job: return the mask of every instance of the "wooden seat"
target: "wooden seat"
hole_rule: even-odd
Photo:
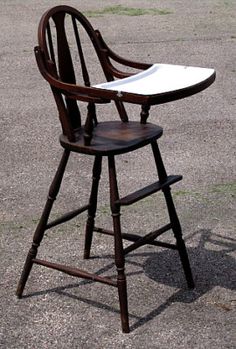
[[[88,146],[84,144],[84,135],[85,131],[82,126],[75,134],[75,141],[71,143],[66,135],[60,135],[60,142],[63,147],[72,151],[88,154],[110,155],[111,154],[115,155],[128,152],[137,149],[146,145],[157,139],[161,136],[163,131],[161,127],[150,123],[143,124],[134,121],[132,122],[113,121],[109,122],[103,122],[98,124],[94,130],[90,145]]]
[[[103,283],[118,288],[122,328],[123,332],[129,332],[129,323],[125,266],[125,255],[146,244],[174,249],[178,251],[188,285],[191,289],[194,285],[187,253],[180,225],[169,187],[183,178],[179,175],[167,175],[158,146],[157,141],[162,135],[162,128],[147,121],[151,105],[164,103],[189,96],[206,88],[214,81],[215,73],[213,69],[203,70],[189,69],[190,78],[185,68],[176,68],[172,66],[172,73],[165,67],[130,61],[114,53],[106,44],[99,31],[94,29],[85,17],[78,11],[68,6],[57,6],[46,12],[41,18],[38,31],[38,44],[35,48],[35,55],[40,72],[50,86],[56,103],[62,128],[60,143],[63,149],[63,154],[54,178],[50,187],[48,197],[41,217],[33,237],[33,242],[27,256],[16,293],[19,298],[21,297],[33,264],[37,264],[64,272],[71,275]],[[111,235],[114,239],[114,256],[117,272],[117,280],[77,268],[38,258],[38,249],[42,241],[46,230],[68,221],[86,210],[88,214],[85,232],[84,258],[90,257],[93,232]],[[87,204],[68,212],[52,221],[49,219],[52,207],[59,191],[68,160],[71,152],[82,153],[94,157],[91,189]],[[141,185],[140,189],[120,198],[116,176],[115,156],[132,151],[148,145],[151,147],[157,172],[157,181],[146,186]],[[159,191],[163,192],[170,220],[163,226],[143,236],[125,233],[121,230],[120,213],[122,206],[130,205]],[[102,169],[102,160],[108,158],[110,193],[110,205],[114,228],[109,230],[95,225],[99,181]],[[91,82],[87,62],[91,56],[91,51],[86,58],[83,44],[86,39],[91,43],[103,73],[102,83]],[[118,120],[103,121],[103,115],[97,115],[96,105],[114,103],[118,114]],[[123,102],[141,105],[140,121],[129,121]],[[156,239],[169,230],[173,232],[175,243],[167,243]],[[136,73],[116,67],[116,62],[128,68],[134,68],[142,73]],[[176,75],[180,76],[182,71],[185,79],[180,83],[176,83]],[[130,245],[123,249],[123,239],[130,241]],[[81,108],[81,104],[86,104],[87,109]],[[166,84],[167,78],[173,80]]]

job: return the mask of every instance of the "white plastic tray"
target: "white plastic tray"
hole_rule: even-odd
[[[127,92],[136,94],[147,95],[154,95],[174,91],[193,86],[206,80],[212,76],[215,72],[214,69],[186,66],[166,64],[154,64],[148,69],[134,75],[130,77],[122,79],[95,85],[94,87],[116,91]]]

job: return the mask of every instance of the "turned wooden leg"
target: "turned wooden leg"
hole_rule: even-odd
[[[31,270],[33,264],[32,260],[36,257],[39,246],[43,238],[46,228],[49,216],[54,202],[59,191],[65,169],[66,167],[70,152],[66,150],[64,150],[60,163],[54,178],[50,187],[48,197],[42,214],[34,235],[32,245],[28,253],[24,266],[18,285],[16,293],[17,297],[21,298],[24,288]]]
[[[185,243],[182,236],[182,231],[181,227],[176,211],[173,201],[170,188],[168,187],[163,189],[163,191],[165,198],[172,227],[173,232],[176,239],[178,250],[185,275],[188,286],[190,289],[194,288],[194,283],[188,256],[186,248]]]
[[[170,186],[163,187],[163,191],[166,203],[171,224],[174,235],[176,239],[177,246],[180,257],[181,262],[183,267],[187,283],[189,288],[194,288],[194,283],[188,256],[186,248],[185,243],[182,237],[182,231],[181,227],[176,211],[172,196]],[[166,172],[161,156],[157,143],[153,141],[152,148],[159,178],[159,180],[163,182],[166,180],[167,176]]]
[[[125,261],[124,257],[123,244],[121,235],[120,216],[120,206],[116,202],[119,198],[117,182],[114,156],[108,156],[109,170],[110,192],[110,200],[113,222],[114,233],[115,253],[115,262],[117,270],[117,281],[119,298],[122,329],[123,333],[127,333],[130,331],[129,326],[128,306],[127,295],[127,290],[125,270]]]
[[[90,257],[90,252],[93,234],[94,225],[97,206],[97,202],[98,188],[101,172],[102,158],[101,156],[96,156],[95,159],[93,169],[93,179],[90,197],[89,201],[88,216],[86,226],[85,237],[84,258],[87,259]]]

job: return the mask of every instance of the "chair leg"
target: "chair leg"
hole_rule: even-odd
[[[123,244],[121,235],[120,214],[120,206],[116,202],[119,198],[118,188],[117,184],[115,164],[114,156],[108,156],[109,171],[110,193],[110,202],[112,214],[113,221],[115,250],[115,262],[117,270],[117,281],[119,298],[122,330],[125,334],[130,332],[129,326],[128,303],[127,298],[127,288],[125,270],[125,261],[123,249]]]
[[[93,234],[94,225],[97,206],[97,202],[98,188],[101,172],[102,166],[102,157],[100,156],[96,156],[94,161],[93,172],[93,179],[90,197],[89,202],[88,216],[86,226],[85,237],[84,258],[84,259],[88,259],[90,256],[90,252]]]
[[[188,286],[190,289],[194,288],[194,283],[188,256],[186,248],[185,243],[182,236],[182,231],[181,227],[176,211],[171,193],[171,189],[168,187],[163,190],[163,191],[165,198],[172,227],[173,232],[176,239],[176,241],[181,261],[184,271],[186,279]]]
[[[181,225],[178,218],[173,200],[171,193],[171,187],[164,187],[163,192],[165,199],[174,236],[175,236],[180,258],[184,271],[187,283],[189,288],[194,288],[194,283],[188,256],[184,240],[183,241]],[[160,181],[165,181],[167,176],[166,172],[161,156],[157,143],[153,141],[152,148],[156,164],[158,175]]]
[[[59,191],[65,169],[69,158],[70,152],[66,150],[64,150],[61,160],[54,178],[52,183],[50,187],[48,197],[44,209],[34,235],[32,245],[28,253],[24,266],[18,285],[16,293],[17,297],[21,298],[22,294],[33,264],[33,259],[36,258],[37,252],[44,235],[46,228],[49,216],[54,202]]]

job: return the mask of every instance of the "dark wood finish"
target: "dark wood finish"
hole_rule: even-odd
[[[99,183],[102,167],[102,157],[100,156],[96,156],[94,161],[93,172],[93,178],[91,192],[89,202],[88,215],[86,227],[85,237],[84,258],[84,259],[88,259],[90,256],[90,252],[94,227],[96,211],[97,207],[97,203],[98,189]]]
[[[60,188],[66,166],[69,158],[70,152],[66,150],[64,150],[60,163],[54,178],[50,187],[47,200],[40,220],[34,234],[32,245],[28,253],[25,263],[17,289],[16,294],[21,299],[22,294],[30,272],[33,264],[33,259],[36,258],[37,252],[44,235],[45,230],[46,230],[49,217],[54,201],[55,201]]]
[[[214,76],[199,84],[187,89],[150,96],[116,92],[91,87],[91,79],[87,65],[87,58],[82,44],[80,26],[84,29],[94,48],[107,82],[134,74],[126,71],[127,67],[142,70],[149,68],[150,64],[134,62],[119,56],[108,47],[99,31],[94,29],[85,17],[78,11],[68,6],[57,6],[46,12],[40,22],[38,32],[38,45],[35,49],[35,55],[40,72],[50,85],[58,109],[58,113],[62,128],[60,143],[64,150],[61,161],[52,182],[44,209],[34,235],[32,245],[27,256],[16,293],[19,298],[21,297],[33,264],[36,264],[75,276],[103,283],[118,288],[122,331],[129,332],[129,324],[125,262],[125,255],[146,244],[178,250],[187,282],[191,289],[194,285],[187,253],[180,225],[171,194],[170,186],[183,178],[178,175],[167,175],[156,140],[162,136],[162,128],[147,121],[151,105],[169,102],[201,91],[213,82]],[[85,235],[84,258],[89,258],[92,242],[93,232],[102,233],[114,237],[114,254],[117,276],[115,280],[73,267],[37,258],[38,250],[46,230],[68,221],[84,211],[88,212]],[[91,190],[87,205],[69,212],[54,220],[49,222],[50,213],[54,202],[58,194],[69,157],[70,152],[83,153],[94,157],[94,161]],[[117,183],[115,160],[115,155],[131,152],[147,145],[151,145],[158,176],[157,181],[120,199]],[[164,195],[169,216],[170,222],[144,236],[122,232],[120,218],[121,206],[130,205],[161,190]],[[105,155],[108,159],[109,182],[110,188],[110,204],[113,222],[113,230],[109,230],[95,226],[95,221],[97,206],[98,187],[102,169],[102,160]],[[110,103],[112,100],[116,105],[119,120],[115,121],[99,122],[96,113],[96,103]],[[140,121],[129,121],[123,102],[127,102],[141,105]],[[172,229],[177,244],[168,243],[155,240],[161,235]],[[81,67],[80,71],[81,77],[77,76],[75,67],[78,63],[78,59],[74,62],[72,49],[76,49]],[[67,29],[70,22],[76,45],[71,47]],[[78,103],[87,103],[87,114],[83,119]],[[127,247],[123,249],[123,239],[133,242]],[[123,71],[115,66],[116,62],[126,67]]]
[[[125,265],[124,252],[121,232],[120,217],[120,205],[117,203],[119,199],[119,195],[117,182],[116,175],[115,161],[114,156],[108,156],[108,162],[110,189],[110,203],[113,221],[114,238],[115,246],[115,262],[117,270],[117,282],[119,297],[120,304],[122,329],[124,333],[128,333],[129,331],[128,303],[127,295],[127,291],[125,269]]]
[[[98,275],[86,272],[77,268],[74,268],[60,264],[34,258],[32,261],[33,263],[47,267],[56,270],[63,272],[69,275],[78,277],[95,281],[117,287],[117,281],[113,280],[108,277],[102,277]]]
[[[172,224],[168,224],[156,230],[142,237],[141,237],[132,244],[128,246],[128,247],[124,249],[124,254],[128,254],[130,252],[135,250],[140,247],[150,243],[151,242],[152,242],[158,237],[172,228]]]
[[[173,250],[177,250],[179,248],[174,244],[167,243],[160,241],[152,241],[148,239],[147,239],[145,244],[150,245],[156,246],[173,249]],[[125,233],[121,233],[122,239],[123,239],[134,242],[138,241],[140,239],[140,235]],[[94,227],[94,232],[96,232],[107,235],[114,236],[114,231],[98,227]],[[171,225],[168,225],[168,228],[171,229]],[[138,245],[137,249],[139,247]]]
[[[207,88],[214,82],[215,78],[215,73],[208,78],[202,82],[192,86],[175,91],[166,92],[155,95],[145,95],[123,92],[120,94],[115,91],[109,90],[93,87],[88,87],[80,85],[65,83],[60,80],[56,79],[45,67],[45,59],[42,51],[38,45],[35,49],[35,53],[37,62],[42,75],[50,84],[52,86],[58,90],[69,95],[71,98],[84,101],[88,100],[88,102],[92,98],[96,98],[96,103],[101,103],[108,102],[112,100],[122,102],[126,102],[135,104],[146,105],[156,105],[165,103],[173,101],[187,97],[197,93]]]
[[[149,115],[150,105],[142,105],[141,112],[140,117],[141,115],[141,122],[142,124],[146,124],[147,120]]]
[[[194,283],[192,275],[189,261],[184,241],[182,235],[182,231],[181,227],[176,211],[171,193],[171,189],[170,186],[164,186],[162,190],[165,198],[168,211],[170,220],[172,227],[173,232],[176,239],[176,245],[177,245],[180,257],[185,274],[187,282],[189,288],[194,288]],[[156,166],[159,178],[160,181],[164,183],[166,181],[167,175],[158,146],[156,142],[153,142],[152,145],[153,154],[155,159]]]
[[[74,218],[83,212],[89,209],[89,205],[86,205],[82,207],[67,213],[60,217],[50,222],[46,225],[45,229],[49,229],[58,225],[66,222]]]
[[[164,182],[162,182],[158,181],[132,193],[122,198],[118,201],[119,204],[125,206],[130,205],[144,198],[157,192],[161,190],[166,186],[169,186],[181,180],[183,176],[177,175],[171,175],[173,176],[168,176]]]
[[[126,153],[144,146],[161,136],[163,131],[161,127],[148,123],[144,125],[138,122],[131,122],[112,121],[108,122],[99,123],[94,129],[90,145],[84,144],[84,135],[85,131],[83,126],[75,132],[75,141],[69,141],[67,136],[62,134],[60,137],[60,142],[63,148],[76,152],[93,155],[98,154],[106,156],[112,154],[116,155]]]

